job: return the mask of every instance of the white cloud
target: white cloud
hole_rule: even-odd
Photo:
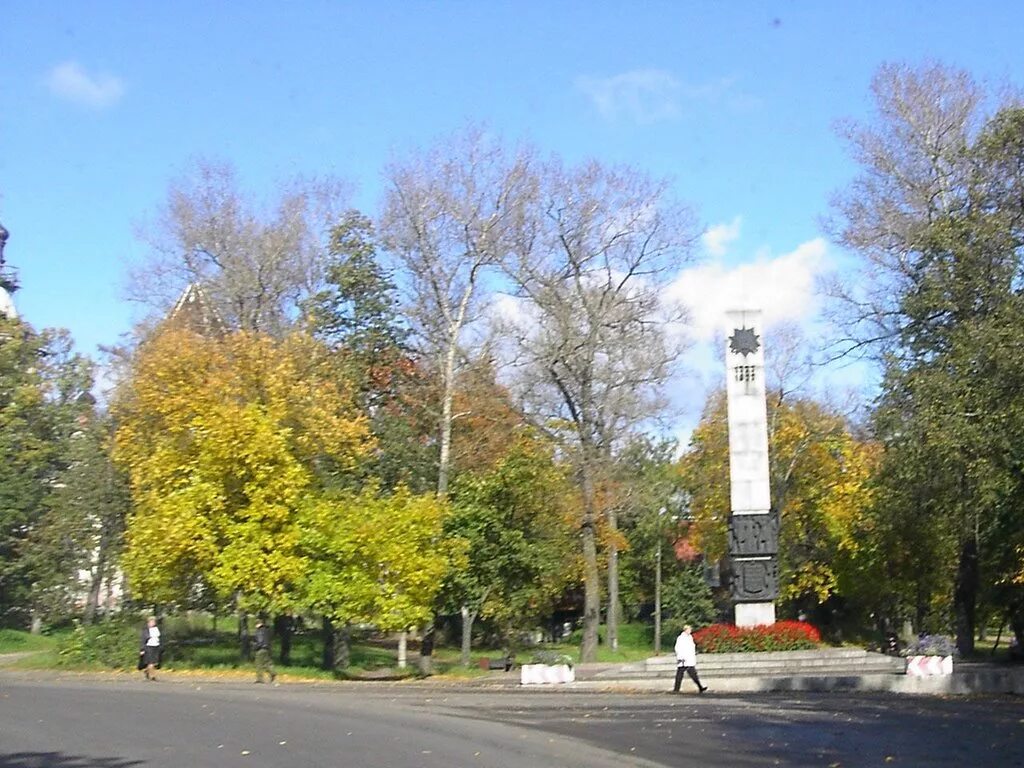
[[[640,123],[649,123],[677,118],[680,113],[679,99],[682,89],[681,83],[668,71],[657,69],[634,70],[605,78],[582,76],[577,79],[576,84],[592,101],[603,117],[612,119],[622,116]]]
[[[702,83],[685,83],[667,70],[650,68],[633,70],[607,77],[579,76],[574,83],[592,102],[603,117],[610,120],[622,117],[643,124],[676,119],[682,115],[684,104],[699,102],[706,108],[713,105],[737,112],[747,112],[760,106],[760,100],[739,90],[737,79],[728,77]]]
[[[827,245],[823,239],[819,238],[801,244],[791,252],[774,258],[764,255],[753,262],[728,268],[720,263],[702,265],[683,271],[666,290],[669,298],[680,302],[690,310],[689,334],[696,341],[708,341],[724,329],[726,310],[745,308],[761,308],[767,327],[786,321],[799,322],[810,319],[817,307],[815,292],[815,278],[827,267]]]
[[[731,222],[716,225],[709,228],[702,236],[702,241],[706,250],[713,256],[721,256],[725,254],[729,244],[738,239],[740,235],[742,220],[741,216],[735,216]]]
[[[91,74],[75,61],[68,61],[55,66],[47,76],[47,85],[53,94],[70,102],[98,109],[109,107],[119,101],[124,92],[124,85],[121,79],[106,73]]]

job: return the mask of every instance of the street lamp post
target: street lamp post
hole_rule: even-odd
[[[661,598],[662,564],[662,540],[661,536],[662,526],[661,522],[664,515],[667,511],[665,507],[661,507],[658,512],[658,520],[656,542],[656,549],[655,558],[656,562],[655,585],[655,627],[654,650],[655,655],[659,655],[661,651],[661,621],[662,617]]]

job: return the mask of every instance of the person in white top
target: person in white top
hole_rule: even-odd
[[[689,625],[685,625],[677,638],[675,645],[675,653],[677,660],[677,668],[673,692],[678,694],[684,674],[688,674],[697,686],[700,693],[704,693],[708,688],[701,683],[696,668],[696,647],[691,633],[693,628]]]
[[[149,617],[147,625],[142,631],[141,640],[140,656],[146,679],[156,681],[155,671],[160,659],[160,631],[155,617]]]

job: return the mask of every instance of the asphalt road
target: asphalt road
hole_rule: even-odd
[[[241,684],[33,679],[11,675],[0,677],[0,768],[98,768],[222,766],[270,767],[509,768],[644,766],[823,766],[1024,766],[1024,701],[1007,697],[939,699],[886,696],[812,695],[694,696],[475,691],[413,686],[246,686]]]

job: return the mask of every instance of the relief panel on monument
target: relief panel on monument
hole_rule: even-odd
[[[729,532],[729,554],[733,556],[748,556],[771,555],[778,553],[779,519],[776,513],[735,515],[730,515]]]
[[[737,601],[770,601],[778,597],[778,565],[774,558],[769,559],[732,561],[732,596]]]

